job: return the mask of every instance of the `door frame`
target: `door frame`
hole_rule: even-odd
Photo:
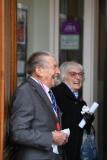
[[[98,43],[99,27],[98,29],[99,23],[99,1],[97,0],[84,0],[84,22],[83,45],[83,64],[85,72],[85,79],[83,87],[83,96],[86,101],[88,106],[90,107],[91,106],[93,102],[98,101],[98,65]],[[98,113],[97,111],[96,116],[94,123],[95,128],[96,132],[96,138],[98,143]]]
[[[98,71],[97,72],[98,64],[98,22],[98,16],[99,16],[98,12],[99,4],[98,0],[84,0],[84,24],[83,29],[84,27],[83,33],[84,37],[83,38],[83,64],[85,72],[85,77],[86,77],[84,82],[83,91],[83,96],[89,106],[94,102],[92,101],[97,101],[97,91]]]
[[[7,126],[8,116],[8,112],[10,100],[16,86],[16,0],[11,0],[3,1],[5,0],[0,0],[0,36],[0,56],[1,54],[0,63],[0,159],[2,160],[7,159],[9,160],[8,156],[4,156],[8,153],[6,146],[5,147],[6,138]]]
[[[49,17],[50,15],[49,22],[49,30],[50,28],[49,35],[49,50],[53,53],[57,60],[59,59],[59,4],[60,6],[59,0],[49,0],[50,5],[49,6]]]

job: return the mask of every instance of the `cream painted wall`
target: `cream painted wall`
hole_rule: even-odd
[[[27,45],[28,43],[27,50],[27,54],[28,56],[34,52],[40,50],[47,50],[48,52],[49,48],[49,0],[19,0],[16,2],[24,4],[22,5],[26,7],[27,7],[28,11],[28,40]]]
[[[48,50],[49,48],[49,0],[33,0],[33,12],[32,17],[33,21],[32,25],[29,26],[30,30],[30,33],[32,33],[32,37],[30,37],[30,41],[31,40],[29,44],[29,53],[39,50]]]

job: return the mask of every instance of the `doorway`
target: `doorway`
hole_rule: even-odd
[[[102,6],[102,2],[104,4],[102,9],[100,8],[102,13],[103,11],[105,15],[100,17],[101,24],[103,24],[103,34],[101,34],[102,30],[102,25],[100,25],[100,36],[102,35],[106,36],[106,21],[107,17],[106,12],[107,8],[106,7],[106,0],[101,1],[94,0],[86,1],[76,0],[75,2],[68,0],[62,0],[64,1],[60,1],[60,29],[64,20],[68,20],[66,21],[72,20],[74,25],[76,20],[80,23],[80,29],[78,33],[77,31],[76,38],[72,36],[72,32],[69,33],[71,34],[70,41],[66,35],[64,41],[62,37],[62,42],[65,42],[67,40],[69,40],[71,44],[75,39],[75,45],[72,45],[70,49],[68,44],[68,46],[59,44],[59,49],[58,51],[59,55],[60,63],[67,60],[76,60],[84,65],[86,73],[86,79],[83,91],[84,96],[89,105],[94,101],[92,100],[97,100],[97,97],[96,92],[98,87],[98,94],[99,92],[98,98],[100,98],[103,106],[105,106],[100,109],[99,117],[105,116],[104,117],[102,123],[100,118],[98,126],[101,122],[100,129],[101,127],[100,131],[98,130],[100,136],[104,136],[104,138],[99,137],[100,141],[100,142],[104,141],[103,150],[105,157],[107,157],[106,154],[106,146],[107,142],[105,140],[106,135],[106,131],[102,124],[105,123],[106,127],[106,120],[105,122],[104,121],[106,116],[106,90],[103,89],[106,87],[106,78],[104,74],[106,75],[106,69],[105,71],[106,62],[103,61],[106,59],[106,46],[102,47],[101,43],[100,45],[100,49],[99,58],[97,59],[96,53],[98,48],[96,44],[97,40],[96,36],[97,28],[97,23],[96,22],[98,14],[97,11],[97,2],[99,3],[100,2],[100,6]],[[48,19],[49,21],[49,0],[46,0],[47,4],[43,10],[44,15],[39,17],[37,15],[36,19],[39,23],[39,26],[45,26],[39,22],[44,22],[41,18],[46,19],[45,24],[47,25],[43,28],[47,29],[43,32],[41,32],[42,28],[39,27],[40,31],[38,33],[38,27],[31,28],[29,29],[32,29],[32,33],[37,33],[38,41],[34,38],[32,34],[28,36],[30,36],[29,46],[31,46],[31,50],[27,50],[27,53],[31,53],[36,50],[34,49],[50,50],[50,38],[50,25]],[[15,29],[16,25],[15,21],[16,11],[16,4],[15,0],[9,0],[13,3],[11,7],[9,6],[10,11],[13,13],[8,15],[14,15],[13,19],[10,22],[12,26],[11,30],[7,33],[12,33],[13,38],[12,39],[12,54],[14,55],[9,54],[12,59],[8,61],[10,61],[11,68],[11,72],[6,72],[11,76],[11,80],[10,80],[8,80],[8,81],[10,85],[10,81],[11,81],[11,87],[12,87],[11,91],[12,93],[15,87],[16,77],[16,51],[15,49],[16,45],[15,43],[16,41],[15,37],[16,33]],[[100,69],[99,78],[99,83],[97,87],[97,69],[96,69],[98,66],[95,60],[99,60],[99,65],[100,63],[98,70]],[[29,12],[29,14],[32,9],[31,4],[36,4],[36,0],[26,0],[26,2],[30,4],[30,7],[28,8]],[[38,3],[39,7],[37,9],[38,13],[40,13],[38,9],[42,7],[43,7],[43,0],[39,0]],[[61,39],[61,34],[66,32],[60,32],[59,29],[58,27],[56,28],[52,28],[54,32],[56,30],[61,33],[55,35],[60,37]],[[8,90],[7,92],[9,95],[7,96],[10,101],[9,96],[11,96],[10,91],[10,86],[7,86]],[[55,38],[53,38],[52,41],[52,47],[56,43]],[[106,45],[106,37],[103,41],[103,37],[101,42],[105,44],[102,45]],[[104,49],[104,56],[102,59],[102,49]],[[35,47],[34,41],[35,42],[36,41],[37,46]],[[41,37],[47,37],[47,39],[43,38]],[[44,40],[42,42],[41,44],[41,39]],[[35,16],[37,14],[33,14],[35,18]],[[11,46],[7,44],[6,46]],[[72,23],[70,22],[71,27]],[[64,47],[68,47],[69,48],[64,48]],[[37,32],[35,32],[35,28],[36,30]],[[11,54],[11,50],[9,50],[10,52]],[[7,82],[6,78],[5,82]],[[69,5],[66,4],[68,3]],[[34,25],[35,26],[36,22]],[[104,84],[103,82],[104,79]],[[104,100],[103,98],[104,95]]]

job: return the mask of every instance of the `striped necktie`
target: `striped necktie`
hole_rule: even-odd
[[[52,104],[53,111],[54,110],[57,114],[57,106],[55,97],[52,91],[53,90],[49,90],[49,92],[48,92],[50,96]]]
[[[49,90],[49,92],[48,92],[50,96],[52,104],[52,108],[56,116],[57,121],[56,126],[56,130],[60,130],[61,128],[61,124],[60,126],[61,123],[59,113],[59,109],[58,111],[56,100],[54,95],[52,91],[53,90]]]

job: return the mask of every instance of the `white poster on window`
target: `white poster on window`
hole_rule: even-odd
[[[79,44],[80,36],[78,35],[61,35],[61,49],[66,50],[78,50],[79,48]]]
[[[79,49],[80,41],[80,25],[78,20],[74,21],[76,20],[68,20],[62,23],[60,33],[61,31],[60,44],[60,48],[63,50],[77,50]]]

